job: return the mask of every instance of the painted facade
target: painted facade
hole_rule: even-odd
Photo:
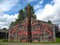
[[[55,25],[42,21],[34,19],[35,18],[31,18],[31,34],[32,34],[31,38],[32,42],[54,42],[55,40]],[[21,23],[14,26],[10,29],[9,34],[9,40],[12,41],[25,42],[29,42],[28,35],[28,19],[26,17],[25,20],[24,19]]]

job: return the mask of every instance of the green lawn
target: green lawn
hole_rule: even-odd
[[[60,43],[60,38],[56,38],[56,43]]]

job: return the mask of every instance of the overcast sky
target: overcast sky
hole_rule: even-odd
[[[43,20],[44,21],[51,20],[52,22],[53,23],[59,25],[60,25],[60,0],[0,0],[0,28],[4,28],[4,27],[8,28],[11,22],[14,21],[16,20],[14,19],[16,19],[18,15],[18,11],[22,9],[28,5],[30,3],[34,8],[34,10],[38,20]]]

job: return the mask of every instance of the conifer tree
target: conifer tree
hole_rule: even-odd
[[[19,11],[18,19],[20,20],[24,20],[24,11],[22,10]]]
[[[15,25],[23,20],[24,20],[24,18],[28,16],[28,6],[24,8],[24,12],[22,9],[19,11],[18,18],[14,21],[16,22],[11,22],[10,26],[14,26]],[[31,12],[30,13],[31,17],[36,18],[36,16],[34,12],[33,5],[32,7],[29,3],[28,5],[30,5],[30,8]]]
[[[51,24],[53,23],[49,20],[48,19],[48,23],[52,23]]]

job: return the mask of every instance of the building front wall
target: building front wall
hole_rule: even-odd
[[[41,21],[31,18],[31,30],[32,38],[32,42],[54,42],[55,40],[55,26],[52,24],[50,24],[46,22]],[[13,26],[9,32],[9,41],[14,40],[12,41],[24,42],[28,42],[29,41],[28,38],[28,21],[26,17],[25,21],[24,19],[21,24],[16,24],[18,25]]]

